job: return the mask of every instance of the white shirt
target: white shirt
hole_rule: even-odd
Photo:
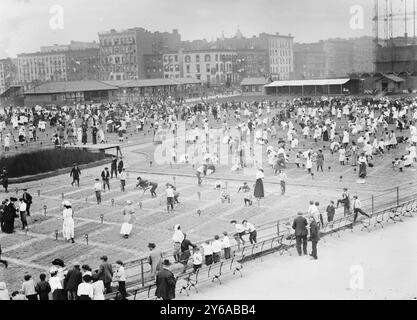
[[[101,191],[101,187],[102,187],[100,182],[96,182],[94,185],[94,190],[97,191]]]
[[[220,240],[216,240],[212,243],[211,248],[214,253],[219,253],[221,251],[222,247],[222,242]]]
[[[63,289],[62,282],[61,284],[61,279],[57,276],[53,276],[55,277],[51,277],[48,282],[51,288],[51,292],[53,293],[56,289]]]
[[[361,207],[361,203],[359,199],[354,199],[353,204],[353,208],[356,209],[360,209]]]
[[[228,236],[224,236],[222,240],[222,248],[230,248],[230,241]]]
[[[174,196],[174,192],[173,188],[167,188],[166,191],[166,196],[169,198],[173,198]]]
[[[80,283],[78,287],[77,294],[79,296],[84,295],[88,295],[92,300],[94,297],[94,290],[92,284],[82,282],[84,283]]]
[[[120,266],[115,272],[113,278],[114,276],[114,281],[126,281],[126,279],[125,270],[123,266]]]
[[[20,201],[19,207],[19,211],[21,212],[25,212],[27,208],[27,207],[26,203],[22,201],[21,203]]]
[[[203,261],[202,256],[200,252],[197,253],[197,252],[193,254],[192,259],[194,265],[198,265],[202,264],[202,259]]]
[[[239,233],[241,233],[245,232],[245,227],[243,225],[239,224],[235,224],[236,231]]]
[[[176,230],[173,235],[172,239],[174,242],[178,242],[181,243],[183,241],[184,237],[184,235],[181,230]]]
[[[248,222],[247,222],[245,227],[246,231],[251,232],[255,231],[256,230],[253,224],[252,224]]]
[[[205,256],[210,255],[212,255],[213,251],[211,245],[209,244],[203,243],[202,245],[204,254]]]

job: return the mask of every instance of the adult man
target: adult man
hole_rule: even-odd
[[[101,174],[103,186],[103,191],[105,191],[107,185],[109,192],[110,190],[109,180],[110,178],[110,173],[108,169],[108,167],[105,167]]]
[[[125,168],[123,168],[121,173],[120,174],[121,191],[123,191],[124,193],[125,189],[126,181],[127,177],[127,173]]]
[[[73,263],[73,268],[70,269],[67,273],[65,277],[64,283],[65,285],[64,286],[67,292],[67,299],[70,300],[77,300],[77,293],[78,285],[83,282],[82,281],[82,274],[80,270],[80,263],[77,262]]]
[[[115,156],[112,157],[111,168],[111,178],[113,178],[113,174],[114,172],[116,179],[117,177],[117,157]]]
[[[358,213],[367,217],[368,218],[370,218],[370,216],[361,209],[361,204],[360,200],[359,200],[357,195],[356,195],[354,196],[353,197],[353,204],[354,218],[352,226],[353,228],[353,224],[356,222],[358,215]]]
[[[113,271],[112,266],[111,264],[106,261],[108,261],[108,257],[107,256],[103,256],[99,259],[103,262],[102,263],[99,267],[99,270],[97,274],[98,279],[103,281],[106,290],[105,294],[112,293],[111,284],[113,277]]]
[[[281,188],[281,194],[284,195],[286,190],[286,185],[287,177],[286,173],[281,170],[279,170],[278,178],[280,182]]]
[[[302,255],[301,246],[302,244],[303,248],[303,251],[304,255],[307,255],[307,238],[308,232],[307,227],[308,223],[306,219],[303,217],[303,213],[302,212],[298,212],[298,216],[294,219],[292,226],[293,229],[295,230],[296,244],[297,251],[300,257]]]
[[[313,242],[312,243],[312,252],[310,255],[313,259],[317,260],[318,259],[317,254],[317,244],[320,239],[319,229],[318,225],[316,221],[313,217],[310,217],[310,234],[309,241]]]
[[[163,269],[157,273],[156,280],[156,286],[155,297],[165,300],[171,300],[175,298],[176,279],[173,273],[168,269],[171,264],[169,260],[165,259],[163,262],[162,267]]]
[[[173,253],[174,258],[176,262],[180,262],[180,254],[181,244],[183,241],[185,237],[182,231],[181,230],[181,226],[178,224],[174,226],[174,233],[172,237],[173,245],[174,248]]]
[[[76,162],[75,164],[74,162],[73,167],[70,173],[70,177],[74,178],[73,179],[71,186],[73,186],[76,181],[79,188],[79,184],[81,172]]]
[[[27,225],[26,208],[27,208],[26,204],[23,199],[24,198],[20,198],[19,201],[18,205],[18,209],[20,214],[20,217],[22,225],[22,230],[24,230],[27,228],[28,224]]]
[[[29,216],[30,216],[30,209],[32,202],[32,196],[28,193],[26,188],[22,190],[24,191],[24,192],[22,196],[23,200],[26,204],[26,215]]]

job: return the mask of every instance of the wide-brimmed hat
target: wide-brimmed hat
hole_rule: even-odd
[[[153,250],[156,246],[155,243],[149,243],[148,246],[148,248],[153,248]]]
[[[171,264],[171,262],[167,259],[165,259],[162,264],[165,266],[170,266]]]
[[[66,200],[65,199],[62,203],[62,205],[70,207],[68,206],[72,206],[71,205],[70,201]]]
[[[10,197],[10,201],[14,202],[18,200],[18,199],[14,197]]]
[[[129,206],[130,205],[133,203],[131,200],[127,200],[126,202]]]

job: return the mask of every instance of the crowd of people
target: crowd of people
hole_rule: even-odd
[[[391,156],[394,169],[402,173],[417,162],[417,100],[410,98],[395,99],[383,98],[376,99],[351,97],[314,99],[304,98],[282,101],[205,102],[187,103],[183,100],[158,97],[154,97],[137,104],[91,104],[48,108],[44,107],[24,108],[15,107],[5,108],[5,113],[0,116],[0,131],[5,153],[10,149],[10,140],[17,131],[19,143],[36,141],[38,137],[37,131],[53,130],[53,142],[58,146],[106,142],[106,135],[115,134],[122,140],[127,128],[132,127],[139,133],[147,124],[155,136],[163,130],[176,134],[180,123],[184,123],[187,131],[185,142],[199,149],[201,158],[195,158],[194,153],[186,150],[184,154],[179,154],[180,137],[176,137],[171,156],[172,163],[191,164],[196,171],[197,185],[202,185],[204,177],[215,173],[221,161],[215,150],[210,150],[211,142],[214,138],[210,131],[215,127],[221,127],[223,141],[233,158],[230,171],[238,171],[252,165],[257,169],[253,188],[246,182],[237,190],[243,194],[243,205],[252,206],[254,199],[261,200],[264,196],[265,164],[256,160],[254,144],[261,146],[268,165],[279,179],[282,196],[286,191],[286,168],[291,165],[313,175],[313,162],[317,172],[323,172],[328,155],[338,154],[339,166],[351,165],[358,168],[357,172],[358,178],[365,179],[367,175],[367,168],[375,165],[377,159]],[[103,263],[95,274],[86,266],[75,265],[66,273],[62,271],[64,266],[51,267],[49,281],[43,273],[36,284],[30,275],[26,275],[20,293],[13,292],[12,298],[43,299],[51,292],[53,299],[103,299],[103,294],[111,292],[111,283],[116,281],[122,297],[126,297],[124,268],[121,261],[117,261],[118,269],[113,275],[111,264],[103,256]],[[175,225],[173,238],[173,262],[182,264],[185,271],[190,261],[194,270],[231,257],[231,239],[226,231],[203,243],[199,246],[190,241],[179,225]],[[312,242],[312,258],[317,259],[317,244],[320,238],[320,228],[324,225],[325,215],[319,208],[320,203],[311,201],[306,218],[301,212],[291,225],[295,232],[297,252],[307,254],[307,235]],[[0,206],[1,230],[6,233],[14,233],[14,219],[19,217],[25,230],[33,199],[26,189],[21,196],[5,199]],[[114,177],[120,180],[120,189],[124,192],[128,175],[122,158],[113,157],[110,167],[106,167],[96,179],[93,188],[98,206],[102,201],[102,193],[110,189],[110,180]],[[353,212],[353,223],[360,215],[369,216],[363,209],[357,194],[351,198],[346,188],[341,198],[331,202],[326,206],[327,222],[333,221],[336,207],[343,205],[345,217]],[[149,243],[149,265],[157,283],[172,284],[172,278],[168,271],[171,262],[157,249],[155,244]],[[257,242],[257,230],[251,222],[232,220],[236,232],[232,236],[239,247],[248,241],[252,244]],[[63,201],[63,237],[74,244],[74,214],[70,200]],[[120,232],[122,237],[129,238],[135,221],[135,211],[132,200],[128,200],[122,210],[123,221]],[[176,184],[164,184],[167,212],[173,213],[180,202]],[[136,187],[144,193],[149,190],[152,198],[157,197],[158,183],[138,176]],[[221,202],[230,202],[230,194],[224,182],[217,180],[213,188],[218,189]],[[75,163],[70,173],[71,185],[80,187],[81,170]],[[5,167],[0,175],[3,188],[8,192],[8,175]],[[158,291],[157,296],[163,298],[172,297],[172,289]],[[0,294],[5,290],[0,282]],[[91,140],[87,137],[90,129]]]

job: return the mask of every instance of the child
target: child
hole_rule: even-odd
[[[37,293],[36,293],[34,281],[31,279],[31,275],[28,274],[24,276],[24,282],[22,285],[22,293],[26,296],[27,300],[38,300]]]
[[[228,234],[225,230],[225,232],[223,232],[221,241],[222,243],[222,247],[224,251],[224,255],[225,259],[230,259],[231,255],[231,251],[230,240],[228,236]]]
[[[35,290],[39,296],[39,300],[49,300],[49,293],[51,290],[51,288],[48,282],[44,280],[46,279],[46,274],[42,273],[39,275],[40,281],[36,284],[35,289]]]
[[[244,202],[245,206],[251,206],[252,204],[252,194],[250,192],[250,188],[247,184],[247,182],[244,182],[243,186],[239,187],[238,192],[238,193],[242,190],[244,193]]]
[[[205,262],[207,266],[212,264],[213,262],[213,252],[209,241],[207,240],[206,242],[202,244],[204,256],[205,258]]]
[[[222,184],[220,180],[216,180],[214,190],[221,190]]]
[[[223,187],[220,197],[222,203],[224,203],[227,199],[228,203],[230,203],[230,195],[228,191],[227,191],[225,187]]]
[[[220,262],[220,258],[222,246],[222,242],[219,240],[219,236],[217,235],[215,235],[214,240],[211,246],[212,248],[213,253],[213,257],[214,263]]]
[[[193,262],[193,267],[195,273],[199,268],[203,267],[202,266],[202,261],[203,259],[200,251],[198,247],[195,247],[193,250],[192,260]]]
[[[120,293],[122,297],[122,300],[125,300],[127,295],[125,283],[126,281],[126,276],[123,262],[121,260],[117,260],[119,261],[116,261],[117,267],[115,274],[114,272],[113,281],[118,281],[118,290]]]
[[[302,154],[302,152],[300,151],[296,154],[295,159],[295,163],[298,169],[300,166]]]

